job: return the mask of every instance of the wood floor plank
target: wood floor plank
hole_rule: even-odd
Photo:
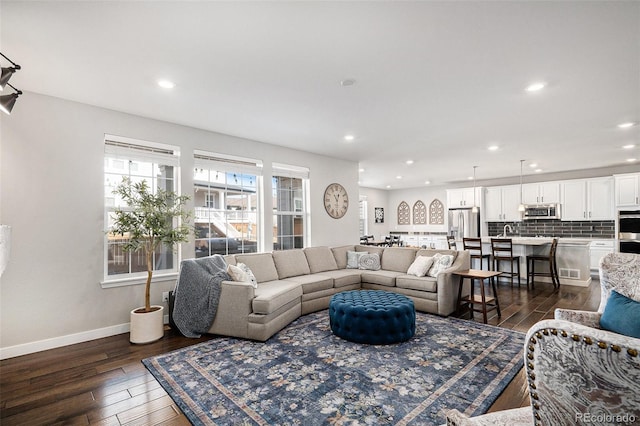
[[[142,425],[186,426],[190,424],[188,420],[140,361],[145,358],[216,338],[215,336],[204,336],[199,339],[188,339],[167,328],[164,339],[147,345],[132,345],[128,340],[128,333],[0,361],[0,421],[2,425],[29,425],[56,424],[118,426],[123,424]],[[595,311],[600,303],[600,282],[595,278],[589,287],[575,287],[564,285],[556,291],[550,283],[536,282],[534,289],[527,289],[524,284],[519,288],[506,283],[498,285],[498,293],[502,314],[498,319],[496,310],[489,312],[488,323],[504,328],[525,331],[539,320],[553,318],[553,311],[557,308],[588,310]],[[529,405],[529,393],[524,371],[520,371],[492,406],[490,412]],[[474,320],[482,323],[482,313],[475,313]]]

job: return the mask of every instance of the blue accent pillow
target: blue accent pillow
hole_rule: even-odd
[[[614,290],[612,290],[600,320],[600,325],[602,329],[608,330],[620,334],[636,338],[640,338],[640,302],[636,301],[618,293]]]

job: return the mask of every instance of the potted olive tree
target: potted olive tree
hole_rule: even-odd
[[[131,343],[147,343],[160,339],[164,334],[163,318],[164,314],[164,307],[150,305],[150,289],[153,272],[153,255],[163,245],[173,250],[178,242],[186,242],[191,231],[188,222],[190,218],[190,213],[184,209],[185,203],[189,200],[189,196],[180,196],[172,191],[157,189],[153,192],[145,180],[133,184],[129,178],[125,177],[121,183],[114,189],[113,193],[121,197],[128,207],[116,209],[113,216],[113,223],[110,228],[109,232],[128,238],[123,246],[123,251],[134,252],[142,251],[146,257],[147,275],[145,290],[145,306],[131,311],[130,339]]]

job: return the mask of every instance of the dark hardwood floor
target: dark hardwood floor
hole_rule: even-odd
[[[184,338],[168,328],[164,338],[157,342],[145,345],[131,345],[126,334],[120,335],[0,361],[0,422],[3,426],[14,425],[70,424],[131,425],[189,425],[188,420],[140,361],[144,358],[215,338],[211,336],[195,339]],[[564,286],[556,292],[550,283],[536,283],[535,290],[527,290],[524,284],[519,288],[503,282],[498,285],[499,299],[503,317],[497,318],[495,311],[490,312],[489,324],[525,332],[535,323],[543,319],[553,318],[554,308],[597,310],[600,297],[599,282],[595,279],[589,287]],[[528,389],[522,370],[493,405],[489,411],[520,407],[529,404]],[[476,313],[476,320],[481,322],[481,314]]]

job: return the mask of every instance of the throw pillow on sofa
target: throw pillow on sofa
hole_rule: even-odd
[[[254,288],[257,288],[257,281],[252,271],[246,264],[242,263],[238,263],[237,265],[228,265],[227,272],[233,281],[242,282],[250,282]]]
[[[438,274],[442,272],[448,268],[453,264],[454,259],[452,255],[443,255],[437,252],[433,257],[433,264],[429,270],[428,276],[436,278]]]
[[[600,320],[600,324],[601,328],[607,330],[620,334],[636,338],[640,338],[640,303],[617,292],[612,290]]]
[[[413,275],[419,277],[425,277],[432,265],[434,260],[433,257],[427,256],[417,256],[413,263],[410,266],[407,271],[407,275]]]
[[[381,268],[380,263],[380,256],[376,253],[371,254],[365,254],[359,258],[359,269],[366,270],[378,270]]]
[[[363,256],[368,254],[368,252],[347,251],[347,263],[346,268],[349,269],[358,269],[359,267],[359,259]]]

